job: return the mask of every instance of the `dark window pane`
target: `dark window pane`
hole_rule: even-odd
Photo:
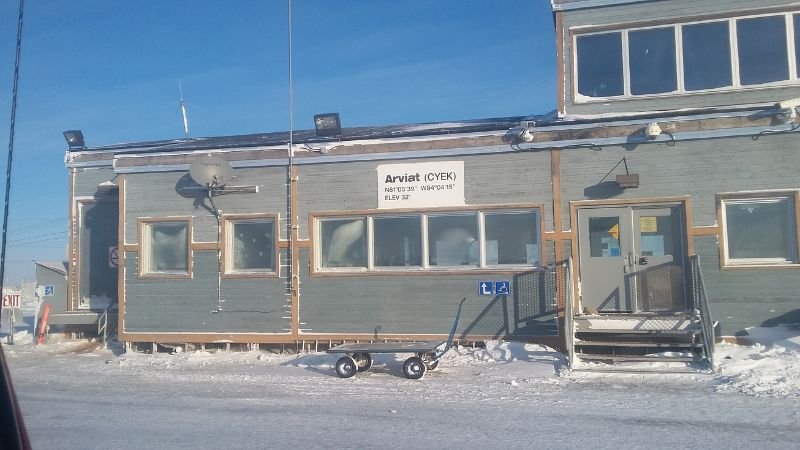
[[[590,248],[590,253],[591,257],[621,257],[619,237],[619,217],[593,217],[589,218]]]
[[[582,95],[592,97],[605,97],[622,95],[624,93],[623,86],[622,53],[621,33],[611,33],[577,37],[577,42],[578,93]]]
[[[504,264],[524,264],[539,265],[538,218],[536,212],[527,212],[525,213],[486,213],[485,218],[486,250],[486,261],[487,265]]]
[[[366,219],[338,219],[324,220],[320,221],[321,233],[321,266],[325,268],[346,267],[361,267],[366,268],[367,264],[366,241],[365,237],[366,229]]]
[[[117,238],[118,208],[116,202],[81,203],[81,223],[79,239],[81,250],[81,257],[78,261],[79,266],[80,292],[80,304],[92,307],[98,307],[108,303],[117,298],[117,268],[112,266],[109,260],[111,248],[117,247]]]
[[[788,199],[740,201],[726,204],[727,245],[729,259],[776,259],[780,261],[794,261],[794,235],[795,231],[792,225],[793,207]]]
[[[421,229],[419,217],[402,217],[380,218],[375,217],[373,221],[374,235],[374,265],[378,267],[421,266]]]
[[[794,14],[793,17],[794,36],[795,48],[795,58],[797,67],[800,67],[800,14]]]
[[[233,251],[232,260],[233,270],[274,270],[274,238],[273,223],[271,222],[241,222],[233,224]]]
[[[682,27],[684,76],[684,85],[686,90],[696,90],[717,88],[732,85],[730,45],[729,25],[727,21],[693,25],[687,25]]]
[[[737,20],[737,41],[739,56],[739,63],[740,81],[742,85],[749,85],[766,83],[788,79],[789,75],[785,20],[783,16],[771,16],[759,18]]]
[[[677,89],[674,27],[634,31],[629,32],[629,48],[630,84],[631,94],[636,95],[670,92]]]
[[[428,217],[429,264],[433,266],[453,266],[472,265],[477,266],[479,262],[479,249],[477,219],[475,215],[460,215],[456,216],[432,216]]]

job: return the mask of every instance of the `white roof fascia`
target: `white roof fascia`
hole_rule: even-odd
[[[644,145],[651,143],[664,143],[671,142],[671,138],[665,133],[652,140],[630,141],[628,136],[604,138],[550,141],[525,144],[524,148],[517,145],[507,145],[478,148],[464,148],[383,153],[371,153],[340,155],[329,155],[310,158],[295,159],[294,164],[298,165],[364,161],[397,160],[417,158],[461,156],[488,154],[513,153],[531,151],[543,151],[555,148],[564,149],[575,147],[623,145],[627,144]],[[682,132],[673,133],[674,140],[679,146],[681,141],[748,136],[756,136],[766,133],[781,133],[792,132],[793,124],[778,126],[765,126]],[[178,164],[174,165],[157,165],[126,167],[114,169],[116,173],[133,173],[189,171],[189,164]],[[249,167],[288,166],[288,159],[271,159],[269,160],[231,161],[233,168]]]
[[[551,0],[551,4],[553,11],[563,11],[583,9],[621,5],[627,4],[657,1],[663,1],[661,0],[577,0],[564,2],[557,0]]]

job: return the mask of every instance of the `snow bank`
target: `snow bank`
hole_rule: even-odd
[[[716,379],[718,383],[716,389],[721,392],[732,391],[757,396],[800,396],[800,329],[782,326],[766,328],[748,328],[749,338],[756,344],[752,346],[742,346],[730,344],[718,344],[716,353],[718,373]]]

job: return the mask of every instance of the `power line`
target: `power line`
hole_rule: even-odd
[[[68,231],[64,231],[54,232],[31,236],[22,237],[9,240],[7,242],[11,244],[16,243],[23,241],[27,241],[40,238],[54,236],[66,236]]]

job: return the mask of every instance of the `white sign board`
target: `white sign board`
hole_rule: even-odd
[[[455,206],[465,206],[464,185],[464,161],[441,161],[435,162],[404,164],[386,164],[377,166],[378,184],[378,209],[397,208],[409,208]]]

